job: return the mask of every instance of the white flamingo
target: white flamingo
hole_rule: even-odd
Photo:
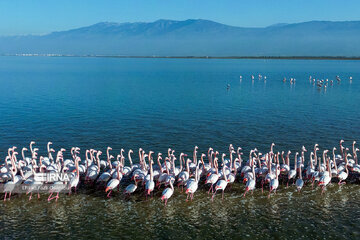
[[[173,195],[174,191],[173,183],[171,182],[169,183],[170,187],[166,188],[162,193],[162,195],[161,200],[164,201],[165,201],[165,207],[167,204],[167,202],[169,198]]]

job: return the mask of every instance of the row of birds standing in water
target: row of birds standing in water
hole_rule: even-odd
[[[267,78],[266,74],[264,77],[262,74],[258,74],[258,77],[257,77],[259,81],[262,80],[265,82],[266,82]],[[289,80],[290,84],[294,84],[296,83],[296,79],[291,77]],[[255,75],[251,75],[251,79],[253,83],[255,80]],[[242,74],[241,76],[240,74],[240,82],[242,82],[243,78]],[[285,76],[283,79],[284,84],[287,80],[287,79]]]
[[[51,184],[58,187],[49,190],[48,201],[59,198],[59,193],[66,188],[70,190],[69,195],[80,186],[88,186],[103,190],[108,198],[116,187],[119,191],[122,184],[124,188],[124,194],[129,195],[137,191],[143,191],[146,197],[153,196],[154,192],[163,187],[161,199],[166,204],[168,200],[174,193],[174,186],[178,187],[182,193],[184,189],[187,196],[186,200],[192,200],[200,184],[204,184],[213,201],[217,192],[221,191],[223,199],[225,189],[236,182],[242,182],[244,186],[243,198],[249,191],[253,192],[258,186],[261,190],[268,189],[268,197],[279,189],[279,184],[294,185],[299,193],[305,184],[318,185],[323,193],[328,185],[332,182],[336,182],[340,185],[349,182],[358,182],[360,171],[357,154],[359,150],[354,140],[351,150],[343,145],[344,141],[340,140],[339,149],[334,147],[331,152],[325,149],[319,157],[319,145],[315,144],[307,161],[305,157],[307,149],[303,146],[300,152],[295,152],[293,156],[291,151],[275,152],[273,142],[268,152],[262,153],[255,148],[249,151],[248,158],[244,156],[241,146],[236,149],[230,144],[228,153],[221,154],[212,148],[208,149],[206,154],[198,152],[198,148],[196,145],[191,157],[184,153],[179,153],[179,159],[175,155],[175,150],[169,148],[167,154],[157,153],[157,157],[153,151],[147,152],[140,148],[138,152],[138,163],[134,163],[132,155],[134,150],[129,150],[126,157],[124,149],[114,158],[111,147],[107,147],[106,154],[106,160],[102,159],[102,151],[93,149],[86,150],[84,158],[80,158],[80,148],[74,147],[70,149],[71,158],[64,159],[65,149],[61,148],[57,153],[55,159],[53,156],[54,150],[50,141],[47,145],[47,156],[38,156],[38,148],[34,147],[35,142],[31,142],[29,149],[22,148],[20,161],[17,156],[18,152],[16,147],[9,148],[5,161],[0,167],[0,180],[4,186],[4,201],[10,200],[12,191],[16,185],[37,186],[44,184]],[[37,173],[71,173],[71,178],[69,182],[58,181],[50,183],[39,182],[36,178]],[[32,194],[37,192],[38,198],[40,198],[39,188],[29,187],[27,193],[31,201]],[[30,155],[26,156],[29,150]]]
[[[334,80],[324,79],[318,79],[314,78],[311,76],[309,76],[309,82],[315,85],[321,89],[321,88],[325,88],[325,89],[330,85],[332,86],[334,84]],[[338,84],[340,84],[342,80],[341,79],[339,75],[338,74],[335,78]],[[351,84],[353,79],[351,75],[349,78],[349,81]]]
[[[309,82],[319,87],[320,88],[324,87],[325,89],[328,85],[332,85],[334,84],[334,80],[324,79],[318,79],[314,78],[311,76],[309,76]],[[296,83],[296,79],[292,77],[291,77],[288,79],[285,76],[282,81],[285,83],[288,81],[291,85]],[[263,80],[265,83],[267,78],[267,77],[260,74],[258,74],[258,80]],[[337,82],[337,83],[341,83],[341,79],[338,74],[335,78]],[[255,76],[253,75],[251,75],[251,79],[253,83],[255,80]],[[349,78],[349,81],[351,84],[353,79],[351,75]],[[244,76],[240,75],[240,82],[242,82],[243,77]],[[230,88],[230,84],[228,84],[227,86],[228,90]]]

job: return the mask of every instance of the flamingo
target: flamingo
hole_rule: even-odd
[[[173,195],[174,191],[173,183],[171,182],[169,183],[170,187],[166,188],[162,193],[162,195],[161,200],[164,201],[166,202],[164,203],[166,207],[168,199]]]
[[[153,178],[153,166],[152,168],[153,161],[151,155],[155,152],[151,151],[150,151],[148,156],[150,169],[150,178],[147,182],[146,180],[145,189],[145,191],[146,197],[152,193],[150,192],[153,192],[155,185]]]
[[[183,187],[186,183],[189,178],[190,174],[189,163],[190,159],[187,159],[186,164],[186,170],[183,171],[179,173],[178,178],[178,188],[181,184],[182,188],[183,188]],[[180,157],[180,161],[181,163],[184,159],[184,156],[188,156],[186,154],[182,153],[181,153]]]
[[[37,190],[37,196],[39,200],[40,197],[39,190],[42,185],[43,185],[43,182],[41,181],[37,181],[35,180],[36,178],[37,173],[36,173],[34,168],[32,169],[34,177],[29,185],[28,190],[26,194],[27,196],[30,192],[29,201],[31,201],[33,192],[35,190]]]
[[[354,173],[358,173],[359,175],[360,171],[360,165],[358,164],[358,160],[357,153],[359,150],[359,148],[355,148],[355,150],[353,154],[354,154],[355,164],[352,169],[352,170]]]
[[[253,162],[252,164],[252,168],[253,178],[251,178],[247,181],[245,191],[243,195],[243,197],[245,197],[247,192],[251,191],[253,192],[255,188],[256,184],[256,180],[255,169]]]
[[[299,192],[300,192],[304,184],[304,182],[302,178],[301,163],[299,166],[299,178],[297,179],[295,184],[298,191]]]
[[[346,151],[345,154],[345,171],[340,172],[338,175],[339,182],[338,183],[339,185],[344,184],[346,184],[346,182],[344,182],[348,177],[349,173],[348,166],[348,157],[352,155],[350,154],[346,154]]]
[[[272,162],[273,154],[271,151],[268,155],[269,160],[268,161],[268,172],[265,177],[264,181],[262,181],[262,193],[263,191],[263,187],[264,183],[268,183],[270,184],[273,179],[278,175],[276,174],[274,174],[272,170]]]
[[[136,190],[138,186],[137,187],[138,181],[136,179],[135,180],[134,184],[132,184],[128,185],[125,189],[124,194],[128,194],[129,197],[130,195],[130,194],[134,193]]]
[[[286,162],[285,164],[284,155],[285,152],[283,151],[281,152],[282,164],[280,166],[280,174],[287,175],[288,175],[289,171],[290,171],[289,158],[287,157],[289,157],[287,154]]]
[[[306,176],[307,180],[310,180],[311,179],[313,175],[315,170],[314,169],[314,164],[313,166],[314,160],[313,161],[314,152],[311,152],[310,155],[310,163],[307,167],[306,172]]]
[[[70,184],[69,193],[70,196],[72,188],[75,188],[75,191],[76,193],[76,189],[79,183],[80,174],[79,167],[79,163],[80,159],[78,156],[75,160],[76,174],[70,181],[69,186]]]
[[[133,165],[131,154],[133,153],[133,151],[131,148],[128,152],[128,157],[130,164],[130,168],[129,166],[125,166],[124,162],[123,165],[123,172],[124,176],[129,176],[133,170],[134,166]]]
[[[104,172],[97,178],[96,182],[100,184],[101,185],[106,184],[112,176],[116,171],[112,168],[111,159],[115,158],[113,157],[115,156],[109,155],[108,160],[108,162],[109,170],[108,170]],[[117,161],[119,161],[120,155],[117,155]],[[118,166],[121,164],[116,165]]]
[[[116,166],[117,176],[117,178],[114,178],[109,181],[105,190],[105,194],[106,193],[108,192],[107,197],[110,198],[110,195],[113,189],[119,186],[121,179],[121,174],[119,170],[120,168],[120,164]]]
[[[12,180],[4,184],[4,192],[5,194],[4,199],[4,203],[7,199],[7,194],[9,194],[9,196],[8,200],[11,200],[11,196],[12,192],[14,189],[16,185],[20,179],[16,174],[17,173],[17,169],[15,165],[14,160],[15,159],[11,158],[12,168],[11,166],[10,171],[12,178]]]
[[[191,199],[192,202],[194,194],[198,188],[199,179],[198,172],[199,162],[197,166],[196,165],[195,174],[195,179],[191,181],[188,181],[187,187],[186,190],[187,198],[186,200],[187,202],[190,195]]]
[[[319,182],[319,186],[323,187],[322,188],[322,193],[324,193],[325,189],[326,186],[330,183],[331,179],[330,175],[331,173],[329,160],[327,160],[327,165],[328,171],[325,171],[321,177],[320,176]],[[325,156],[328,151],[329,150],[324,150],[323,155],[324,157],[323,158],[325,159]]]
[[[290,179],[294,179],[296,177],[297,171],[297,157],[299,153],[297,152],[296,151],[295,158],[294,169],[291,169],[288,173],[288,178],[287,187],[288,185],[288,184],[290,180]]]
[[[279,159],[277,158],[275,177],[275,178],[270,181],[270,189],[268,197],[270,198],[270,195],[273,190],[276,194],[276,191],[279,185],[278,173]]]
[[[218,190],[222,190],[222,200],[224,197],[224,193],[225,189],[227,186],[229,181],[226,175],[225,171],[227,167],[225,164],[222,170],[223,171],[223,175],[224,179],[219,180],[216,184],[214,192],[212,196],[212,202]]]
[[[158,157],[157,159],[158,165],[160,169],[160,174],[157,181],[156,185],[156,187],[157,185],[160,190],[161,184],[165,183],[167,176],[168,175],[167,172],[165,174],[160,161],[162,160],[162,154],[160,153],[158,153]],[[166,163],[166,159],[165,157],[165,161]]]
[[[209,189],[208,194],[209,194],[212,189],[213,192],[213,185],[217,182],[219,178],[218,165],[218,160],[215,156],[214,163],[214,165],[216,172],[211,174],[207,179],[206,178],[205,184],[209,184],[210,183],[211,185]]]

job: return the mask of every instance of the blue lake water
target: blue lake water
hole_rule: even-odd
[[[133,59],[111,58],[39,57],[0,57],[0,160],[4,160],[9,146],[24,147],[33,139],[42,154],[46,149],[46,142],[53,141],[54,148],[78,146],[83,150],[93,148],[105,150],[110,145],[117,153],[121,148],[153,150],[164,152],[171,146],[177,153],[184,152],[190,154],[196,144],[201,152],[206,152],[209,147],[226,152],[230,143],[243,148],[246,153],[255,146],[262,151],[268,151],[272,142],[276,143],[275,151],[287,150],[300,151],[302,144],[311,149],[314,143],[318,143],[322,149],[333,147],[343,138],[348,146],[355,140],[360,140],[360,61],[314,60],[235,60],[197,59]],[[198,202],[186,203],[183,195],[175,197],[166,210],[157,200],[141,201],[142,195],[130,202],[119,200],[120,196],[108,200],[100,193],[81,193],[76,196],[66,197],[55,206],[44,201],[28,203],[26,197],[15,198],[13,202],[0,205],[2,235],[7,233],[14,238],[28,236],[17,228],[24,221],[32,238],[37,231],[43,237],[47,237],[45,227],[53,225],[55,233],[65,235],[69,232],[76,236],[125,236],[141,226],[142,232],[138,237],[175,238],[184,230],[203,237],[258,236],[259,232],[265,237],[301,236],[305,233],[322,238],[331,233],[333,237],[340,237],[342,232],[349,238],[359,237],[359,226],[352,223],[359,222],[359,186],[344,186],[340,191],[336,185],[328,196],[321,197],[317,190],[307,189],[301,198],[288,191],[280,192],[277,199],[270,200],[258,193],[246,200],[239,200],[244,187],[240,183],[226,196],[227,200],[207,207],[209,200],[205,193],[199,193]],[[309,82],[310,75],[318,79],[334,80],[334,84],[321,89]],[[112,230],[104,231],[111,221],[122,223]],[[329,231],[326,225],[334,222],[336,226]],[[27,223],[37,213],[37,222]],[[291,76],[297,80],[295,84],[288,83]],[[266,81],[258,79],[257,74],[267,77]],[[342,80],[339,85],[335,79],[337,74]],[[267,230],[260,221],[267,222]],[[222,222],[225,226],[223,230],[219,227]],[[6,223],[10,218],[13,224]],[[286,84],[281,80],[286,77]],[[255,75],[254,81],[249,77]]]
[[[325,147],[332,146],[341,138],[351,140],[360,138],[359,108],[360,98],[360,61],[266,60],[215,60],[193,59],[125,59],[103,58],[56,58],[34,57],[0,57],[0,127],[2,136],[0,140],[0,153],[5,153],[8,147],[14,145],[24,146],[34,139],[40,146],[51,140],[56,146],[103,147],[110,145],[115,149],[126,148],[141,148],[163,151],[170,147],[184,151],[191,151],[196,144],[204,151],[210,146],[225,150],[229,143],[242,146],[245,150],[255,147],[267,149],[271,142],[276,142],[280,148],[295,149],[305,145],[312,145],[316,142]],[[335,83],[324,91],[309,83],[309,75],[321,79],[335,79],[336,74],[342,78],[341,84]],[[296,84],[282,83],[283,77],[296,78]],[[267,77],[266,82],[256,79],[259,73]],[[255,81],[251,81],[251,73],[256,76]],[[349,76],[353,76],[353,82],[349,84]],[[244,78],[240,84],[240,74]],[[226,85],[231,84],[228,91]]]

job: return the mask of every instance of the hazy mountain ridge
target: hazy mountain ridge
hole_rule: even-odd
[[[188,55],[197,56],[201,55],[218,56],[250,56],[265,55],[272,56],[276,55],[285,56],[360,56],[360,21],[333,22],[327,21],[314,21],[291,24],[277,24],[262,28],[247,28],[231,26],[207,20],[197,19],[190,19],[185,21],[161,20],[149,23],[140,22],[132,23],[124,23],[102,22],[90,26],[64,31],[54,32],[46,35],[38,36],[25,36],[0,37],[0,54],[34,53],[79,54],[135,55],[163,55],[184,56]]]

